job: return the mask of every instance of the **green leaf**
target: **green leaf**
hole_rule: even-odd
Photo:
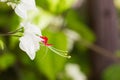
[[[0,57],[0,70],[4,70],[13,65],[15,61],[15,56],[13,54],[9,53],[5,53],[1,56]]]
[[[112,65],[105,70],[103,74],[103,79],[101,80],[120,80],[120,64],[116,64]]]
[[[117,57],[120,57],[120,50],[117,50],[115,53],[116,58]]]
[[[1,39],[0,41],[0,49],[3,50],[4,48],[4,43]]]

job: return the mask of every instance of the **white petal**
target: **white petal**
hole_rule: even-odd
[[[17,5],[15,9],[15,13],[22,18],[26,19],[27,17],[27,13],[26,8],[25,10],[23,3],[22,5],[21,3]]]
[[[19,47],[24,51],[25,51],[32,61],[35,57],[36,51],[40,48],[39,45],[39,37],[38,37],[35,35],[29,34],[25,34],[24,36],[20,38],[20,42]]]
[[[28,0],[30,1],[26,0],[21,0],[21,2],[17,5],[15,9],[15,13],[22,18],[25,19],[27,18],[27,12],[30,10],[35,10],[36,9],[35,0]]]
[[[29,10],[36,9],[36,7],[35,0],[28,0],[30,1],[26,0],[21,0],[21,3],[24,4],[25,8],[25,9]]]
[[[79,65],[77,64],[68,63],[65,67],[65,70],[67,75],[73,79],[71,80],[87,80],[86,77],[80,69]]]
[[[6,2],[8,0],[0,0],[0,2]]]
[[[37,34],[37,35],[41,36],[41,33],[40,28],[39,28],[35,25],[28,22],[27,23],[25,22],[26,23],[21,23],[21,26],[25,27],[24,28],[24,32],[27,33]]]

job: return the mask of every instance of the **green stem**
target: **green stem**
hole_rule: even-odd
[[[10,32],[7,33],[9,34],[13,34],[18,32],[22,32],[23,28],[23,27],[19,28],[14,31]]]
[[[0,36],[10,36],[21,37],[21,36],[13,34],[0,34]]]
[[[15,33],[20,32],[22,32],[23,28],[22,27],[18,29],[17,29],[14,31],[6,33],[1,33],[0,36],[13,36],[20,37],[22,36],[16,35],[15,34]]]

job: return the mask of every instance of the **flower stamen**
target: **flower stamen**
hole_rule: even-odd
[[[48,44],[48,38],[45,36],[40,36],[41,39],[42,37],[42,43],[46,46],[52,46],[52,44]]]
[[[68,52],[69,51],[65,51],[57,49],[53,47],[52,48],[52,44],[48,44],[48,38],[45,36],[41,36],[39,37],[43,40],[41,42],[46,46],[52,51],[57,54],[63,57],[70,58],[72,57],[67,54]]]

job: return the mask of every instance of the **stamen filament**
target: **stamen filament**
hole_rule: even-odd
[[[41,39],[43,39],[42,43],[52,51],[57,54],[63,57],[70,58],[72,57],[70,56],[67,55],[68,51],[59,50],[59,49],[52,47],[52,44],[48,44],[48,38],[45,36],[40,36]],[[42,44],[41,43],[41,45],[42,45]]]
[[[68,56],[62,52],[59,51],[50,46],[48,48],[55,53],[63,57],[70,58],[72,57],[70,56]],[[61,53],[62,53],[62,54],[61,55]]]
[[[66,51],[60,50],[51,46],[54,50],[59,51],[64,53],[68,53],[68,51]]]

